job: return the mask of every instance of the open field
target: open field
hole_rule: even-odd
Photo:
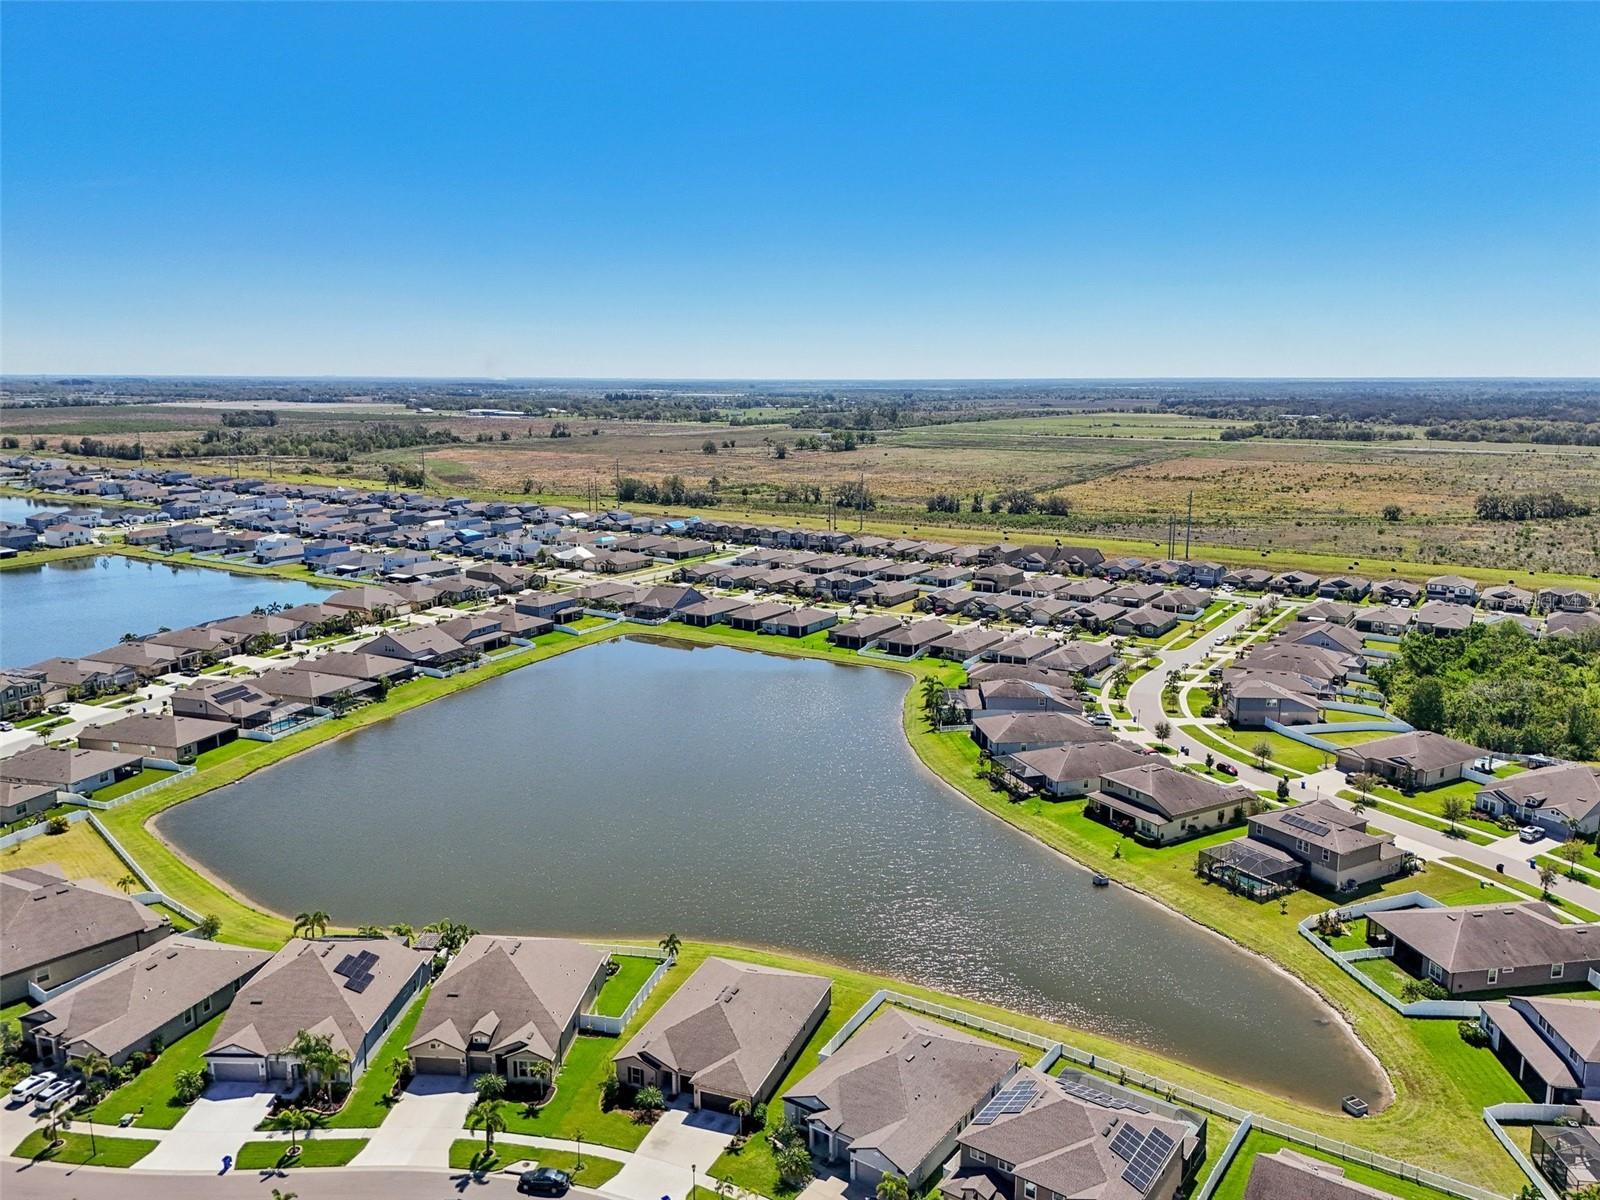
[[[1149,553],[1164,545],[1168,517],[1182,517],[1193,497],[1194,541],[1207,555],[1241,562],[1268,552],[1279,568],[1311,565],[1279,556],[1326,555],[1322,568],[1386,575],[1391,565],[1436,564],[1475,568],[1484,580],[1527,579],[1530,573],[1577,576],[1600,555],[1600,517],[1499,524],[1476,519],[1473,501],[1483,491],[1555,490],[1600,508],[1600,447],[1429,440],[1420,428],[1401,427],[1407,437],[1370,442],[1279,439],[1220,440],[1221,431],[1239,422],[1157,411],[1074,411],[949,422],[878,431],[874,441],[847,452],[798,448],[818,430],[787,426],[791,408],[743,409],[741,421],[772,419],[770,425],[564,417],[571,436],[550,437],[557,419],[540,415],[512,419],[349,406],[276,406],[277,434],[356,429],[363,421],[447,431],[460,440],[436,446],[357,453],[347,462],[240,457],[230,465],[262,476],[303,473],[338,482],[382,481],[385,466],[425,467],[432,485],[460,493],[529,495],[590,504],[591,488],[608,498],[619,474],[652,480],[676,474],[698,487],[714,479],[723,507],[771,517],[826,516],[826,493],[863,478],[878,502],[875,523],[920,525],[928,494],[943,490],[969,500],[1018,487],[1065,498],[1073,508],[1070,519],[966,512],[940,516],[942,526],[964,541],[1002,530],[1015,537],[1030,529]],[[148,453],[217,428],[226,405],[193,403],[35,409],[8,414],[17,434],[41,436],[55,453],[63,438],[141,439]],[[824,500],[800,504],[792,489],[821,487]],[[1398,521],[1383,519],[1391,503],[1401,508]]]
[[[85,821],[75,823],[64,834],[39,836],[0,851],[0,870],[12,870],[21,867],[55,863],[71,879],[91,878],[112,886],[128,872],[127,868],[89,824]]]

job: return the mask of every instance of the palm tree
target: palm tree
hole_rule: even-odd
[[[283,1110],[277,1118],[280,1128],[290,1133],[291,1147],[291,1154],[298,1152],[297,1134],[311,1130],[314,1123],[310,1114],[300,1107],[290,1107]]]
[[[308,938],[315,938],[325,934],[330,920],[329,914],[321,910],[309,910],[297,914],[294,921],[293,930],[294,935],[303,935]]]
[[[553,1069],[550,1063],[542,1059],[533,1059],[527,1065],[525,1078],[537,1085],[542,1096],[547,1091],[553,1078]]]
[[[471,1131],[482,1130],[485,1134],[485,1152],[492,1152],[494,1134],[505,1131],[507,1123],[498,1103],[490,1100],[479,1100],[468,1112],[466,1126]]]
[[[937,677],[930,676],[923,679],[920,690],[923,712],[931,724],[936,724],[944,704],[945,686]]]
[[[103,1054],[97,1052],[86,1056],[80,1061],[80,1067],[90,1088],[93,1088],[97,1079],[109,1081],[113,1066],[110,1060]]]
[[[730,1114],[734,1116],[738,1122],[738,1129],[742,1133],[745,1127],[745,1123],[751,1112],[751,1104],[747,1099],[737,1098],[729,1106]]]
[[[121,876],[116,882],[116,886],[125,894],[143,886],[141,880],[135,875],[130,872]]]
[[[876,1187],[877,1200],[910,1200],[910,1194],[908,1184],[906,1179],[892,1172],[887,1172],[880,1177]]]
[[[415,940],[415,930],[412,925],[404,923],[397,923],[390,926],[390,932],[404,940],[408,946]]]
[[[661,950],[666,954],[669,959],[676,959],[682,946],[681,938],[674,932],[666,935],[659,940],[658,944]]]

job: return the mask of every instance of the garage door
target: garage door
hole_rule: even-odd
[[[461,1075],[461,1059],[418,1056],[413,1060],[416,1073],[422,1074]]]
[[[257,1082],[261,1080],[260,1060],[247,1059],[238,1061],[212,1060],[210,1066],[212,1077],[219,1082]]]

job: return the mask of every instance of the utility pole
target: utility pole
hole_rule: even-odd
[[[1189,560],[1192,531],[1193,505],[1193,490],[1191,489],[1188,495],[1188,502],[1185,537],[1185,552],[1184,557],[1185,561]]]

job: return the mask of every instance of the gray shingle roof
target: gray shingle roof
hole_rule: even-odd
[[[170,926],[169,920],[157,912],[92,880],[71,883],[54,865],[21,868],[0,873],[0,958],[7,976],[32,969],[107,942],[141,932],[154,933]]]

